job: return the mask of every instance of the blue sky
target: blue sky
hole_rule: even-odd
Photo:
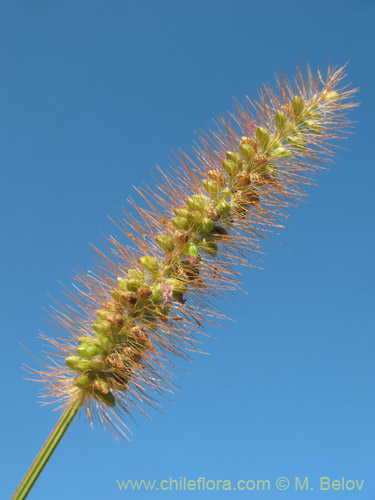
[[[373,23],[375,6],[372,0],[272,1],[267,2],[206,0],[185,2],[158,1],[1,1],[0,8],[1,195],[0,199],[2,324],[1,499],[10,497],[59,415],[38,403],[39,385],[26,381],[22,365],[33,361],[20,344],[39,356],[44,349],[36,334],[45,328],[43,310],[51,303],[47,295],[59,296],[59,281],[68,284],[76,267],[90,268],[93,256],[89,243],[97,243],[101,232],[110,234],[114,231],[106,215],[116,216],[135,186],[149,180],[156,164],[167,167],[172,149],[190,149],[196,132],[210,125],[213,117],[233,108],[232,99],[255,93],[263,82],[273,83],[275,72],[293,73],[297,65],[306,61],[314,68],[348,63],[349,81],[360,88],[360,106],[351,115],[358,122],[332,170],[323,173],[308,202],[292,216],[278,240],[282,246],[272,245],[265,270],[244,270],[243,281],[248,295],[236,294],[237,305],[226,304],[224,311],[237,322],[227,324],[226,331],[208,330],[218,341],[207,341],[205,347],[211,354],[182,365],[178,381],[183,389],[164,405],[164,414],[152,413],[152,421],[139,418],[131,444],[118,443],[96,423],[93,432],[82,417],[74,422],[28,498],[38,500],[128,498],[241,497],[251,494],[273,499],[302,497],[302,492],[276,490],[275,478],[310,477],[310,498],[320,498],[319,478],[364,480],[362,492],[326,491],[323,498],[375,499],[374,456],[374,279],[373,238],[374,194],[373,141],[375,72]],[[270,479],[271,492],[120,492],[115,480],[199,478],[214,479]]]

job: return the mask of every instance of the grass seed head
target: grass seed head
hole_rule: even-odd
[[[333,141],[341,137],[350,124],[345,115],[355,105],[351,100],[355,90],[339,85],[344,76],[344,68],[328,68],[325,79],[319,70],[315,76],[308,66],[303,71],[299,69],[293,80],[282,77],[277,79],[277,90],[264,86],[258,100],[236,105],[237,113],[217,120],[215,130],[202,134],[191,156],[180,151],[171,169],[160,172],[155,187],[138,190],[147,208],[131,202],[138,216],[125,212],[125,218],[115,223],[128,239],[127,243],[111,237],[107,254],[97,248],[98,263],[94,273],[77,273],[73,291],[65,288],[70,304],[59,304],[50,310],[49,320],[58,335],[44,337],[55,349],[45,366],[37,372],[45,384],[48,396],[64,405],[83,395],[83,406],[90,422],[95,415],[116,434],[127,435],[123,414],[132,416],[134,412],[145,413],[145,404],[158,408],[160,398],[175,390],[172,377],[176,357],[189,358],[192,353],[200,352],[198,335],[203,333],[203,325],[221,317],[212,307],[212,298],[223,298],[228,290],[238,287],[240,277],[236,267],[261,258],[264,251],[262,241],[269,240],[274,230],[280,228],[289,207],[305,197],[303,186],[311,183],[325,161],[330,161],[334,151]]]

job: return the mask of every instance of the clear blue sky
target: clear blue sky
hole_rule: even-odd
[[[204,345],[211,355],[198,357],[193,363],[180,365],[192,374],[181,373],[177,381],[183,389],[164,405],[164,414],[152,413],[153,420],[139,419],[130,445],[118,443],[96,423],[93,432],[82,418],[74,423],[28,498],[38,500],[145,498],[229,498],[303,498],[305,493],[275,490],[274,481],[279,477],[309,476],[313,488],[308,497],[374,499],[375,398],[374,353],[374,188],[373,144],[375,71],[373,26],[375,7],[373,0],[259,1],[89,1],[3,0],[0,5],[0,141],[1,301],[2,317],[0,498],[9,498],[57,419],[57,414],[38,403],[39,385],[24,380],[22,365],[33,362],[20,343],[37,355],[44,349],[36,334],[44,328],[43,311],[50,303],[47,293],[59,296],[59,281],[68,284],[75,267],[90,268],[93,255],[88,244],[113,231],[107,215],[116,216],[135,185],[148,181],[155,165],[168,166],[171,149],[191,147],[195,131],[210,125],[212,117],[233,108],[232,99],[255,93],[264,81],[274,82],[274,72],[293,73],[300,62],[307,62],[313,67],[348,63],[349,81],[360,88],[361,107],[351,114],[357,125],[333,169],[320,175],[320,188],[311,189],[311,200],[295,212],[278,240],[283,246],[272,246],[265,270],[245,270],[243,284],[249,295],[236,295],[237,306],[228,304],[224,311],[238,323],[228,323],[226,331],[208,330],[219,339]],[[120,492],[115,480],[183,478],[193,479],[270,479],[271,492]],[[319,476],[364,480],[362,492],[318,492]]]

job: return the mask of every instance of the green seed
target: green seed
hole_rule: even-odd
[[[154,288],[152,292],[151,298],[154,303],[156,304],[160,304],[163,300],[163,299],[160,293],[160,284],[157,284]]]
[[[239,147],[240,152],[243,157],[247,162],[251,162],[253,159],[255,155],[255,152],[252,146],[249,144],[245,142],[242,142]]]
[[[339,95],[337,92],[333,91],[327,91],[322,94],[322,100],[327,102],[334,101],[338,99]]]
[[[189,213],[189,209],[185,206],[183,207],[179,207],[174,210],[176,216],[183,217],[187,217],[187,216]]]
[[[144,268],[154,274],[158,272],[159,268],[159,264],[157,259],[151,256],[145,256],[140,258],[140,262]]]
[[[304,108],[304,100],[299,96],[294,96],[294,98],[292,100],[292,106],[293,112],[295,117],[299,117],[301,114]]]
[[[187,219],[184,217],[176,217],[171,219],[172,224],[173,224],[176,229],[182,229],[186,230],[190,227],[189,226]]]
[[[194,243],[190,243],[187,247],[184,252],[185,255],[190,255],[194,257],[198,257],[199,253],[198,248]]]
[[[166,252],[170,252],[169,253],[173,251],[175,247],[175,244],[173,240],[169,235],[163,234],[156,237],[157,244],[158,243]]]
[[[102,357],[100,356],[95,356],[91,361],[92,369],[96,371],[100,371],[104,370],[105,366],[106,366],[104,361]]]
[[[194,225],[194,226],[199,225],[202,219],[202,214],[201,212],[197,210],[192,210],[194,211],[191,211],[188,217],[188,220],[189,224]]]
[[[216,242],[205,237],[203,237],[198,241],[198,245],[200,249],[211,255],[215,255],[217,253],[218,249]]]
[[[99,351],[95,345],[90,345],[82,343],[77,349],[77,351],[78,355],[79,355],[86,358],[92,358],[92,357],[97,355]]]
[[[80,372],[84,372],[88,370],[91,370],[91,360],[87,359],[82,359],[76,364],[75,369]]]
[[[227,159],[231,161],[237,165],[240,168],[242,164],[242,159],[239,153],[231,151],[227,151]]]
[[[258,127],[256,131],[256,135],[258,143],[261,147],[263,151],[266,150],[271,138],[271,137],[268,131],[262,127]]]
[[[321,133],[321,127],[319,123],[313,120],[307,120],[301,125],[305,128],[311,132],[314,133],[318,134]]]
[[[215,180],[205,179],[202,182],[203,187],[207,193],[213,196],[217,196],[218,195],[220,191],[220,187],[216,181]]]
[[[286,139],[286,140],[288,143],[289,144],[297,150],[298,150],[302,151],[306,149],[306,147],[304,139],[302,137],[298,136],[294,135],[296,136],[291,136]]]
[[[286,148],[281,147],[274,149],[274,150],[272,154],[274,157],[282,159],[288,158],[292,156],[292,153],[288,150]]]
[[[187,199],[187,205],[188,205],[190,209],[195,210],[201,211],[207,209],[209,200],[204,196],[200,195],[194,195]]]
[[[239,164],[231,160],[227,159],[223,161],[223,167],[229,178],[232,178],[239,172],[240,168]]]
[[[97,339],[96,338],[96,343],[100,348],[105,356],[113,346],[113,342],[109,337],[105,336]]]
[[[230,207],[231,208],[229,203],[225,201],[222,201],[216,205],[216,207],[219,211],[221,215],[228,213],[230,211]]]
[[[66,358],[65,357],[65,361],[68,367],[74,370],[76,367],[77,363],[81,360],[80,356],[72,355],[74,356],[70,356]]]
[[[128,280],[124,279],[125,278],[118,277],[117,279],[118,287],[123,290],[127,290],[127,286]]]
[[[89,344],[93,343],[93,337],[88,335],[83,336],[79,337],[78,342],[81,344],[85,343]]]
[[[128,280],[127,281],[127,290],[131,292],[135,292],[143,285],[143,281],[141,281],[138,279],[130,279]]]
[[[281,130],[284,128],[287,122],[287,116],[283,111],[279,110],[277,110],[274,117],[275,121],[276,124],[278,129]]]
[[[206,233],[210,233],[213,229],[215,225],[214,221],[207,217],[204,217],[201,221],[200,226],[201,230]]]
[[[174,278],[170,278],[166,280],[166,283],[172,286],[173,290],[174,291],[178,293],[184,293],[187,291],[187,287],[185,284],[185,283],[178,279]]]
[[[106,320],[112,313],[113,312],[107,309],[103,308],[103,309],[98,310],[96,314],[100,320]]]
[[[262,177],[266,179],[271,181],[276,179],[278,176],[277,168],[275,166],[269,165],[263,169],[261,173]]]
[[[132,268],[127,271],[127,275],[129,279],[132,279],[137,280],[143,282],[144,280],[144,275],[143,271],[139,269]]]
[[[105,334],[111,331],[111,323],[105,320],[100,320],[102,321],[95,322],[92,327],[95,332],[101,334]]]
[[[73,384],[78,387],[82,389],[84,389],[88,387],[90,385],[91,381],[90,377],[88,375],[84,374],[83,374],[81,375],[80,375],[73,380]]]

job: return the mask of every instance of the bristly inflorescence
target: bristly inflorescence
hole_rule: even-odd
[[[344,69],[329,68],[324,79],[319,71],[314,76],[308,66],[304,71],[298,70],[294,81],[279,77],[277,93],[265,85],[257,102],[246,101],[244,105],[236,104],[237,114],[218,120],[215,131],[202,134],[191,158],[181,151],[170,171],[162,171],[153,189],[138,190],[147,209],[132,203],[138,217],[125,212],[125,219],[115,222],[130,242],[127,246],[111,236],[108,254],[98,249],[99,262],[94,273],[78,273],[73,291],[65,289],[72,302],[51,309],[49,319],[52,325],[65,333],[46,338],[55,348],[52,365],[38,371],[48,390],[48,394],[65,406],[74,398],[80,398],[90,420],[94,414],[115,432],[124,435],[121,413],[144,412],[144,402],[158,407],[158,397],[172,391],[174,386],[171,380],[176,356],[188,358],[191,352],[200,352],[198,338],[204,323],[218,316],[209,300],[213,297],[225,297],[226,291],[238,286],[240,276],[235,267],[260,257],[264,251],[262,245],[281,224],[287,208],[301,200],[305,194],[302,188],[333,154],[332,140],[339,139],[350,124],[345,113],[355,105],[349,100],[356,90],[338,86],[344,76]]]

